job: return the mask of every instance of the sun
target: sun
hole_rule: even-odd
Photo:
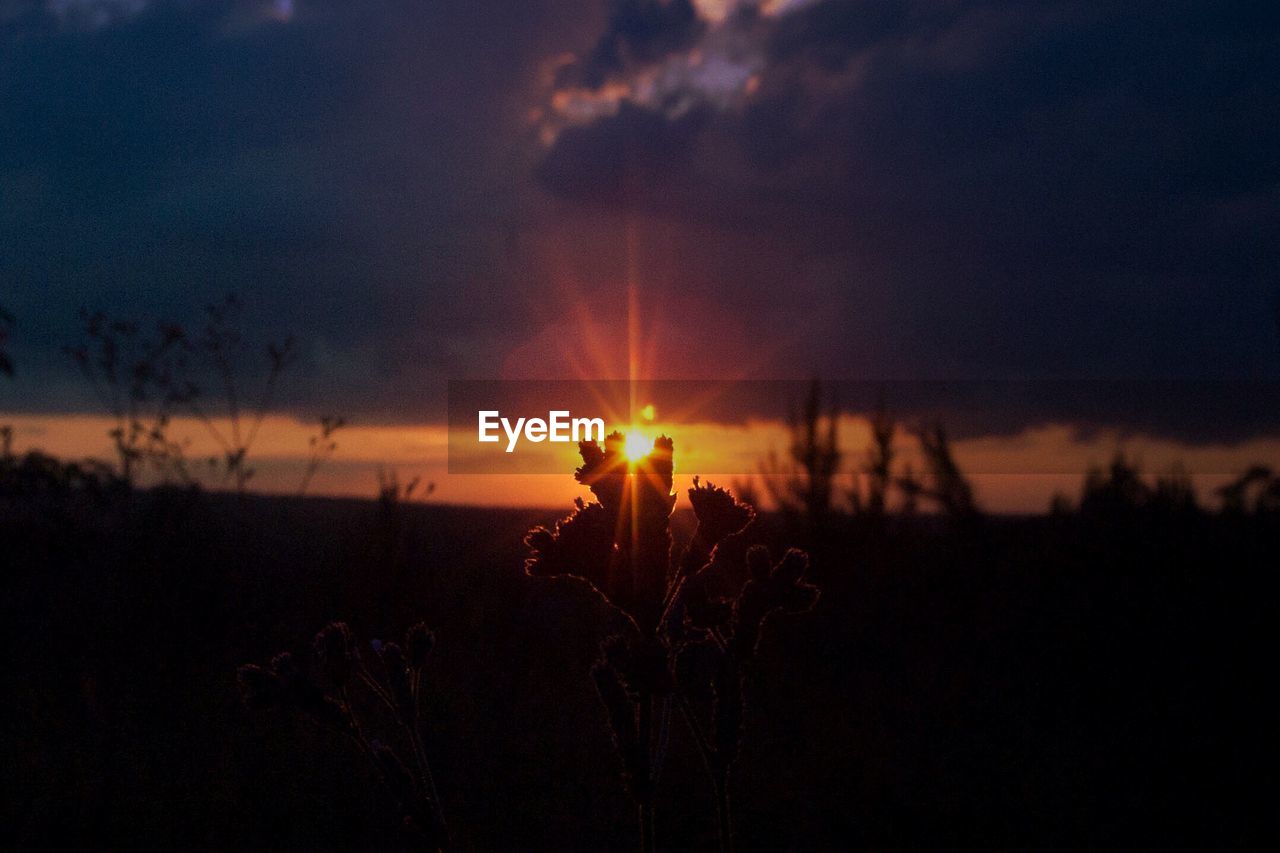
[[[654,439],[637,430],[633,429],[626,433],[623,451],[626,458],[633,463],[638,462],[650,454],[654,446]]]

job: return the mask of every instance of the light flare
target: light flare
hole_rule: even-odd
[[[624,455],[630,463],[634,464],[644,459],[653,451],[655,438],[633,427],[626,431],[623,451]]]

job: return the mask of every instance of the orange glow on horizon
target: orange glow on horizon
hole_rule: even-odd
[[[1044,425],[1009,435],[956,439],[953,447],[958,465],[972,480],[981,506],[992,512],[1044,512],[1055,491],[1077,496],[1087,469],[1107,463],[1119,448],[1139,454],[1148,477],[1163,472],[1176,462],[1184,463],[1207,505],[1216,505],[1212,490],[1232,479],[1256,461],[1280,458],[1280,439],[1257,439],[1233,445],[1195,445],[1147,436],[1127,436],[1108,431],[1083,436],[1067,425]],[[318,470],[306,494],[368,498],[376,494],[378,470],[397,470],[404,481],[416,476],[437,485],[432,502],[490,506],[559,507],[587,493],[571,476],[577,462],[575,448],[557,445],[557,473],[520,473],[508,475],[450,474],[447,469],[447,426],[427,424],[354,424],[337,434],[338,452]],[[771,449],[785,449],[791,437],[787,424],[779,421],[718,422],[708,419],[670,420],[629,428],[624,417],[617,427],[627,433],[623,453],[632,464],[652,451],[654,437],[663,433],[674,436],[677,468],[676,491],[682,494],[693,474],[759,485],[758,461]],[[0,423],[12,426],[12,452],[39,450],[67,460],[94,458],[113,463],[116,455],[108,434],[115,422],[104,416],[0,413]],[[256,493],[296,494],[315,426],[281,414],[267,418],[249,460],[256,472],[251,487]],[[223,480],[210,474],[201,462],[217,452],[198,422],[178,418],[170,425],[173,436],[182,442],[193,472],[206,489],[227,488]],[[865,418],[849,415],[841,417],[840,436],[845,458],[844,484],[872,441]],[[905,435],[899,442],[900,459],[920,470],[921,461],[914,443]],[[551,452],[546,444],[530,446],[529,451]]]

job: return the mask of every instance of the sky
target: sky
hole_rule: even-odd
[[[343,414],[355,423],[403,427],[441,422],[448,379],[625,378],[640,346],[645,376],[677,378],[1248,380],[1280,380],[1280,8],[1269,2],[682,0],[400,2],[396,0],[0,0],[0,304],[14,318],[7,345],[17,376],[0,383],[0,412],[46,417],[97,412],[95,399],[61,350],[77,338],[77,308],[190,324],[203,304],[235,291],[245,304],[246,340],[295,335],[301,355],[274,404],[283,415]],[[1254,440],[1276,425],[1262,423],[1194,436],[1199,442]],[[1071,412],[1009,411],[1010,429],[1071,420]],[[1142,424],[1158,436],[1186,436],[1177,422]]]

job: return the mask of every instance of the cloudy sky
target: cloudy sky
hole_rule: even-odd
[[[629,301],[650,376],[887,378],[1275,378],[1280,375],[1280,9],[1274,2],[1140,2],[1044,0],[603,0],[0,0],[0,302],[15,318],[9,345],[19,376],[0,386],[0,411],[88,411],[94,402],[64,356],[81,305],[139,318],[193,319],[200,305],[233,290],[244,299],[251,335],[296,334],[304,353],[281,404],[302,414],[335,408],[366,423],[438,419],[447,378],[626,376]]]

